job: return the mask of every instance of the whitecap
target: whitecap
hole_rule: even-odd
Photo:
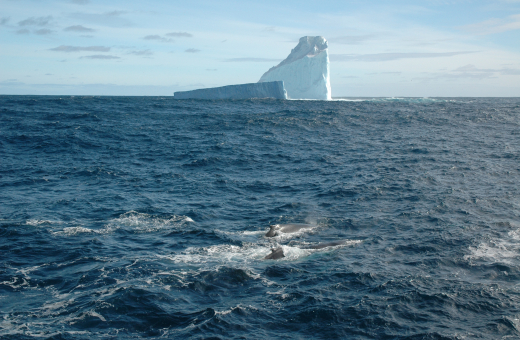
[[[106,322],[106,319],[100,314],[94,311],[89,311],[88,314],[89,315],[93,317],[96,317],[100,319],[101,321]]]
[[[509,236],[511,236],[511,240],[492,240],[480,243],[477,247],[469,247],[470,254],[464,256],[464,260],[484,260],[496,263],[503,263],[511,265],[517,263],[520,258],[520,244],[517,242],[510,242],[513,241],[518,240],[518,229],[517,231],[509,232]]]
[[[181,228],[186,223],[194,223],[194,220],[187,216],[179,215],[173,215],[165,217],[159,216],[155,216],[150,214],[133,211],[129,211],[121,215],[117,218],[110,220],[106,227],[109,228],[121,228],[130,229],[137,233],[145,233],[158,231],[166,229],[170,229]]]
[[[103,230],[95,230],[79,226],[76,227],[67,227],[60,231],[54,232],[52,233],[55,235],[60,235],[73,236],[78,234],[91,233],[96,233],[101,234],[106,232]]]
[[[46,220],[34,219],[29,219],[24,223],[27,225],[33,226],[37,226],[51,224],[60,224],[63,222],[57,221]]]

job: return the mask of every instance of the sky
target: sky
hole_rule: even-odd
[[[398,97],[403,96],[426,97],[520,97],[520,0],[421,0],[329,1],[304,0],[264,1],[200,0],[181,1],[87,0],[0,0],[0,94],[75,95],[147,95],[170,96],[176,91],[257,82],[264,72],[287,57],[302,36],[324,36],[329,42],[331,88],[333,97]]]

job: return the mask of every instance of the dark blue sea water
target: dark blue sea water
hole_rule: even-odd
[[[215,339],[514,339],[520,337],[520,98],[458,98],[452,99],[382,98],[339,101],[177,101],[170,97],[90,97],[0,96],[0,337],[6,339],[210,338]],[[313,230],[271,238],[264,237],[270,223],[312,223]],[[304,248],[324,241],[347,240],[344,245],[316,250]],[[272,247],[282,245],[286,257],[279,260],[263,260]]]

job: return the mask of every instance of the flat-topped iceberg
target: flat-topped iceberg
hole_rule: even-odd
[[[285,91],[283,81],[270,81],[272,82],[243,84],[235,85],[231,85],[220,87],[175,92],[173,97],[176,99],[236,99],[264,98],[287,99],[287,95]]]
[[[312,99],[331,100],[331,95],[329,61],[327,40],[323,37],[319,36],[306,36],[299,39],[298,45],[294,48],[286,59],[276,66],[270,69],[260,78],[259,82],[283,81],[289,99]]]

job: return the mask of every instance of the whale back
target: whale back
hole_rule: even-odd
[[[276,225],[270,225],[269,227],[270,229],[266,234],[265,236],[268,237],[272,237],[276,236],[277,232],[276,234]]]
[[[271,250],[271,254],[267,255],[264,259],[279,259],[285,256],[283,252],[283,248],[281,247],[277,247],[279,248],[272,248]]]
[[[313,228],[313,226],[308,224],[283,224],[281,225],[280,226],[280,231],[284,233],[292,233],[297,232],[303,229],[309,229]]]
[[[304,249],[322,249],[327,247],[331,247],[345,244],[346,240],[341,240],[339,241],[325,242],[310,246],[304,247]]]

